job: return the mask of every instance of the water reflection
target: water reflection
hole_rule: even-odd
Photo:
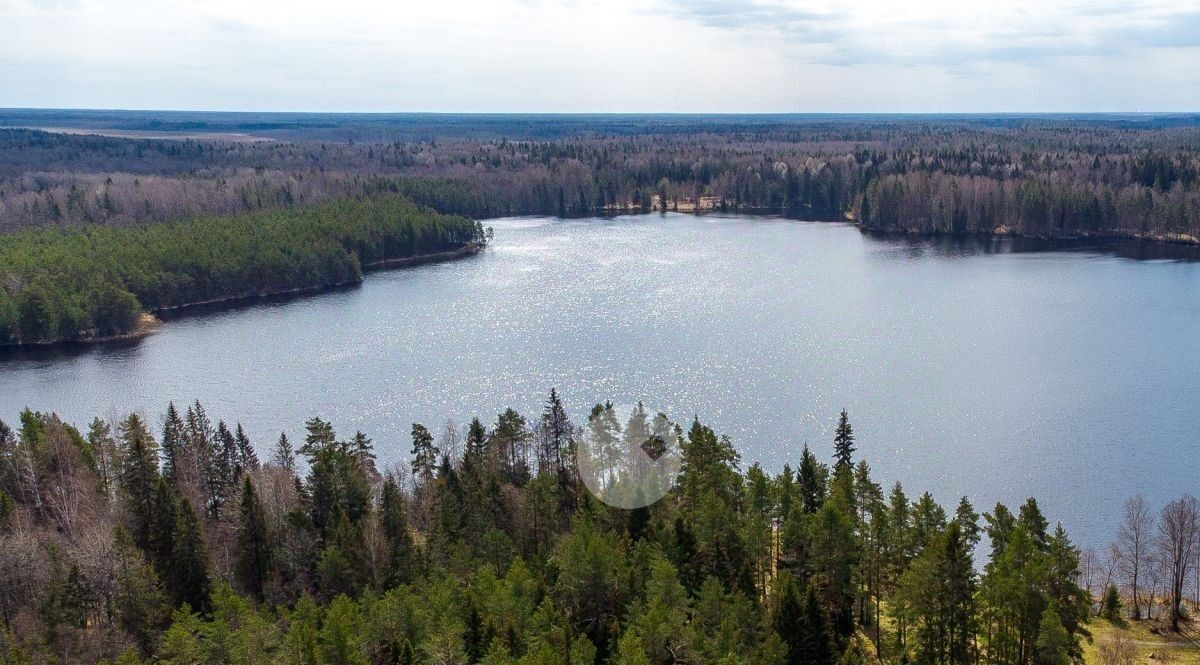
[[[578,424],[597,401],[653,404],[677,422],[688,422],[695,413],[733,439],[744,458],[774,470],[795,463],[805,440],[827,455],[836,412],[849,409],[864,455],[884,485],[903,478],[911,494],[928,489],[946,506],[969,494],[980,509],[1034,495],[1084,543],[1103,541],[1126,494],[1141,489],[1152,503],[1191,490],[1200,471],[1199,374],[1191,361],[1200,324],[1200,267],[1170,245],[1020,241],[1013,238],[883,237],[847,225],[725,215],[702,217],[672,214],[596,220],[495,219],[495,246],[465,261],[373,274],[357,289],[182,316],[141,342],[20,352],[0,363],[0,418],[11,422],[24,406],[55,411],[77,424],[138,410],[156,425],[168,401],[202,400],[213,417],[243,422],[253,441],[270,444],[282,430],[302,439],[302,423],[315,414],[331,420],[341,433],[361,430],[375,439],[382,464],[406,461],[411,423],[465,422],[474,414],[490,421],[507,406],[534,417],[551,386],[557,387]],[[1100,254],[1175,261],[1078,260]]]

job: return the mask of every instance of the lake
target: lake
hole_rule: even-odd
[[[479,257],[371,275],[359,288],[181,318],[139,343],[10,357],[0,362],[0,418],[13,422],[22,406],[56,412],[79,425],[136,409],[158,425],[168,402],[203,401],[212,417],[242,422],[261,449],[268,450],[282,429],[299,440],[304,419],[320,414],[345,437],[360,429],[373,438],[383,462],[407,461],[411,422],[421,421],[435,430],[478,414],[489,422],[507,405],[535,418],[550,386],[558,387],[578,424],[595,401],[643,402],[687,425],[694,414],[734,440],[743,458],[774,470],[797,461],[804,441],[828,459],[837,412],[848,409],[861,452],[885,486],[900,478],[913,499],[926,488],[949,510],[966,494],[981,512],[1000,500],[1013,504],[1036,495],[1051,521],[1062,520],[1077,542],[1100,546],[1112,538],[1123,499],[1140,490],[1156,506],[1184,492],[1198,492],[1200,434],[1200,262],[1129,260],[1104,251],[1028,252],[1010,240],[874,238],[849,225],[753,217],[670,214],[585,220],[494,219],[495,242]]]

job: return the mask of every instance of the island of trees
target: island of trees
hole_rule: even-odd
[[[1052,526],[1033,498],[1014,509],[999,504],[982,514],[965,498],[947,509],[926,492],[912,498],[899,483],[885,489],[875,481],[843,412],[830,448],[797,447],[779,474],[742,463],[731,442],[697,420],[674,431],[683,464],[666,499],[637,510],[610,509],[583,489],[572,460],[575,441],[585,435],[613,446],[638,445],[652,416],[638,407],[623,424],[609,405],[598,405],[577,428],[552,390],[543,412],[530,421],[510,408],[489,425],[473,419],[463,433],[450,426],[439,436],[413,423],[411,462],[379,469],[372,440],[360,432],[341,437],[330,423],[313,417],[299,435],[256,447],[238,423],[215,422],[200,403],[169,408],[154,424],[135,414],[113,423],[98,418],[81,430],[52,414],[24,411],[15,427],[0,425],[0,652],[3,662],[406,664],[588,664],[752,663],[778,665],[876,663],[1063,665],[1081,662],[1096,612],[1119,622],[1127,598],[1143,617],[1148,603],[1175,628],[1185,617],[1184,587],[1194,571],[1197,521],[1194,498],[1170,503],[1157,521],[1144,502],[1132,508],[1114,555],[1125,567],[1161,554],[1165,576],[1152,583],[1145,566],[1132,594],[1116,592],[1119,574],[1102,578],[1059,525]],[[1128,663],[1126,646],[1104,642],[1105,662]]]
[[[0,236],[0,344],[38,344],[119,336],[135,330],[144,312],[155,312],[200,303],[317,289],[360,282],[365,268],[395,260],[461,251],[487,243],[481,224],[458,216],[440,214],[392,194],[348,196],[313,205],[255,211],[230,216],[201,218],[165,224],[128,226],[80,225],[63,228],[38,228]]]

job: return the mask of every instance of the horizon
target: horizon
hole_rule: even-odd
[[[930,117],[992,118],[997,117],[1068,117],[1113,116],[1154,117],[1200,115],[1200,105],[1191,110],[1088,110],[1066,111],[1041,110],[999,111],[791,111],[705,111],[681,110],[643,111],[632,110],[526,111],[502,110],[476,111],[432,110],[395,110],[391,111],[255,109],[251,108],[231,109],[102,107],[0,107],[0,113],[67,113],[72,114],[119,113],[226,115],[373,116],[384,117],[409,116],[520,117],[524,116],[545,117],[586,117],[590,116],[611,117],[740,117],[813,118]]]
[[[848,4],[819,0],[608,0],[460,0],[444,3],[390,5],[369,0],[350,0],[337,4],[270,0],[249,6],[227,0],[168,4],[134,0],[113,5],[99,0],[0,0],[0,106],[16,108],[345,113],[944,113],[1188,113],[1200,107],[1200,4],[1160,0],[1110,1],[1085,7],[1072,1],[992,0],[964,5],[933,0],[896,6],[881,0]]]

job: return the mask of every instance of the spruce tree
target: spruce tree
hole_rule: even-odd
[[[322,596],[328,600],[339,595],[356,596],[362,587],[364,567],[361,558],[363,546],[362,534],[357,525],[350,520],[344,512],[339,511],[334,518],[334,527],[321,554],[317,569],[319,585]]]
[[[290,471],[294,471],[296,462],[295,453],[289,440],[285,432],[281,432],[272,457],[272,463]]]
[[[234,437],[237,450],[238,466],[240,467],[238,475],[247,471],[251,472],[256,471],[260,468],[260,463],[254,448],[244,430],[240,422],[236,424]]]
[[[242,588],[259,600],[263,599],[264,589],[269,580],[273,566],[274,558],[273,543],[268,528],[265,511],[258,497],[250,477],[245,476],[243,483],[240,505],[240,519],[238,533],[238,554],[236,564],[237,578]]]
[[[817,459],[807,444],[805,444],[802,451],[800,464],[797,474],[797,484],[800,495],[800,502],[803,512],[807,514],[813,514],[823,505],[826,495],[826,484],[827,470]]]
[[[153,517],[146,550],[150,561],[157,571],[161,579],[169,582],[173,573],[175,550],[175,537],[177,528],[178,512],[176,495],[164,478],[159,477],[156,484],[152,513]]]
[[[209,517],[214,520],[219,519],[233,487],[238,470],[237,459],[237,444],[234,436],[223,421],[219,421],[214,442],[210,450],[207,472],[207,485],[209,492]]]
[[[804,632],[804,606],[793,578],[785,572],[777,583],[778,589],[771,619],[771,625],[775,632],[784,642],[786,646],[785,665],[808,665],[804,657],[802,639]]]
[[[122,489],[127,499],[132,519],[131,533],[134,543],[145,550],[149,542],[153,518],[154,495],[159,473],[158,468],[157,445],[141,418],[134,413],[120,424],[120,432],[124,450],[120,481]]]
[[[473,459],[477,464],[482,464],[486,457],[488,438],[486,428],[476,416],[471,421],[468,428],[464,457]]]
[[[183,452],[186,446],[185,435],[185,425],[173,402],[169,402],[163,428],[162,442],[163,464],[163,474],[173,486],[178,487],[178,469]]]
[[[1101,616],[1111,622],[1118,622],[1121,618],[1121,602],[1118,590],[1115,585],[1109,584],[1106,587],[1102,597],[1101,608]]]
[[[113,609],[118,625],[133,637],[143,655],[149,656],[163,626],[170,616],[169,604],[162,591],[158,576],[152,567],[146,563],[142,553],[135,544],[131,534],[122,527],[117,527],[115,537],[115,580],[116,592],[113,604]]]
[[[565,456],[574,427],[569,418],[556,389],[552,387],[543,411],[541,423],[541,436],[542,442],[541,461],[543,467],[539,471],[548,471],[556,473],[562,471],[565,465]]]
[[[174,539],[174,549],[172,566],[168,584],[177,605],[185,603],[198,612],[207,612],[210,606],[210,595],[211,587],[208,569],[209,561],[203,535],[197,515],[188,500],[182,497],[178,503],[178,516]]]
[[[794,662],[812,665],[827,665],[836,662],[836,650],[829,618],[819,600],[817,592],[812,586],[807,586],[801,605],[801,618],[796,635],[796,651],[800,659]]]
[[[385,480],[381,491],[380,510],[380,519],[384,536],[388,546],[387,568],[385,578],[385,585],[390,588],[410,582],[414,571],[414,558],[411,534],[409,532],[404,501],[398,485],[393,477],[389,475]]]
[[[839,421],[834,438],[836,466],[850,468],[853,464],[853,455],[856,450],[855,441],[852,427],[849,422],[846,410],[841,410]]]

